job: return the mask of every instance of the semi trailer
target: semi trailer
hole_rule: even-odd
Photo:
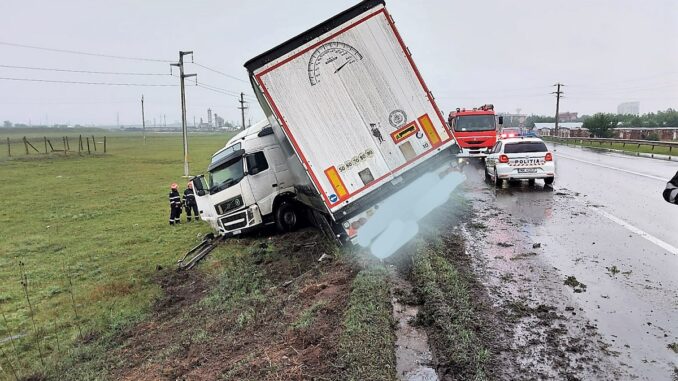
[[[388,200],[403,200],[398,210],[404,211],[426,196],[427,189],[421,188],[414,199],[402,199],[403,195],[425,184],[428,190],[437,188],[429,181],[433,172],[436,182],[449,176],[456,141],[382,0],[366,0],[246,62],[253,91],[267,119],[233,137],[223,149],[214,154],[206,176],[199,176],[193,179],[202,218],[210,222],[221,235],[234,235],[268,224],[275,224],[281,230],[293,230],[304,212],[310,216],[313,222],[340,240],[349,240],[368,246],[390,226],[370,226],[370,219],[380,220],[380,205],[392,205]],[[460,180],[446,183],[452,190]]]

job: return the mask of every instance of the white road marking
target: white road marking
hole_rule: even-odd
[[[597,207],[587,205],[589,208],[602,216],[612,221],[647,240],[656,245],[664,249],[673,254],[678,256],[678,249],[670,244],[650,234],[603,210]]]
[[[557,157],[561,157],[572,160],[588,164],[618,171],[636,175],[665,182],[667,181],[667,179],[656,176],[646,174],[638,172],[628,170],[616,167],[606,165],[592,162],[580,159],[575,158],[567,155],[556,153]]]

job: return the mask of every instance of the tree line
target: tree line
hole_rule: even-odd
[[[614,119],[617,123],[619,127],[678,127],[678,111],[674,109],[670,108],[665,111],[652,112],[640,115],[605,113],[599,113],[592,115],[583,115],[572,121],[575,122],[584,122],[591,117],[602,114]],[[525,119],[525,126],[531,128],[535,127],[535,123],[555,123],[555,116],[531,115]]]

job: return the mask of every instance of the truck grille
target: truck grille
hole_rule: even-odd
[[[224,214],[232,210],[239,208],[243,206],[243,201],[240,195],[235,197],[230,199],[216,205],[215,207],[219,215],[220,214]]]
[[[238,213],[225,217],[221,218],[221,223],[224,228],[229,231],[239,229],[247,226],[247,219],[246,212],[244,211],[239,213]]]

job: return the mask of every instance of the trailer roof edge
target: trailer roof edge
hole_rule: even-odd
[[[302,46],[312,40],[321,36],[329,31],[362,14],[371,9],[380,5],[385,5],[385,0],[363,0],[357,4],[298,35],[265,52],[247,61],[244,65],[251,77],[254,71],[272,61]]]

